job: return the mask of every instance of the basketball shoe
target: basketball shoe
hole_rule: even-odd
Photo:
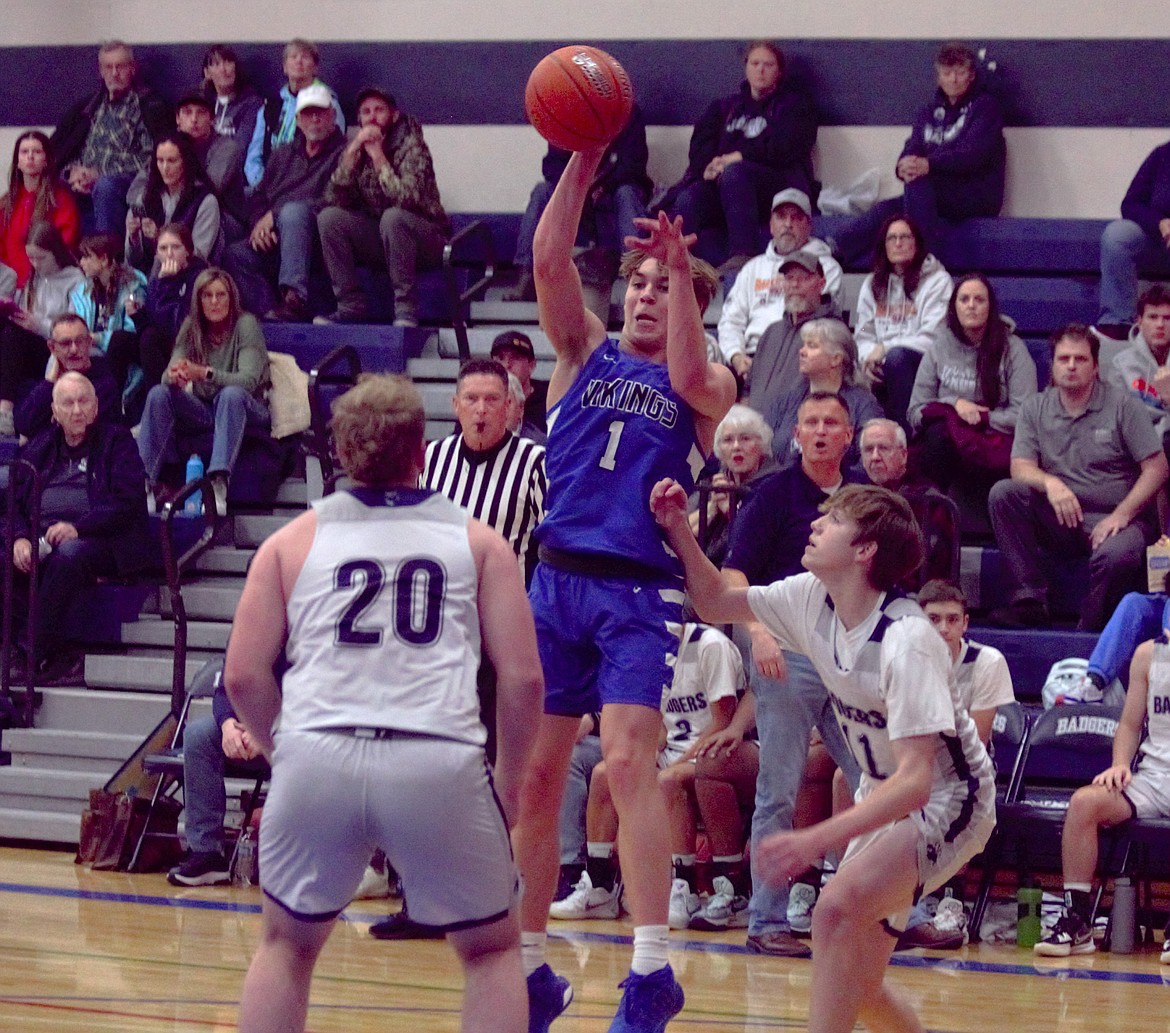
[[[684,993],[674,976],[670,964],[646,976],[630,973],[620,985],[624,992],[616,1014],[609,1028],[609,1033],[662,1033],[668,1023],[684,1006]]]
[[[746,928],[748,924],[748,899],[744,896],[736,894],[731,880],[724,876],[718,876],[713,879],[712,885],[715,892],[709,897],[706,903],[692,918],[689,927],[694,930],[707,931],[720,931],[730,928]]]
[[[698,895],[692,891],[690,885],[683,879],[673,879],[669,902],[668,921],[670,929],[679,930],[688,928],[691,918],[700,910],[700,901]]]
[[[1073,955],[1094,953],[1095,949],[1091,928],[1075,912],[1066,909],[1057,921],[1048,935],[1035,944],[1034,951],[1037,955],[1048,957],[1065,957]]]
[[[552,1021],[564,1012],[572,1000],[573,992],[571,985],[566,978],[556,975],[547,963],[540,966],[527,977],[527,983],[529,1003],[529,1033],[547,1033]]]
[[[621,885],[619,881],[611,890],[593,886],[588,872],[584,871],[572,893],[562,900],[553,902],[550,906],[549,913],[551,918],[562,920],[601,919],[617,919],[619,912],[619,904]]]

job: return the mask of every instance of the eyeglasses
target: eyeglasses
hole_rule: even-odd
[[[89,334],[83,334],[72,337],[64,338],[52,338],[53,345],[64,348],[74,347],[88,349],[91,343],[92,339]]]
[[[892,242],[901,243],[914,241],[914,235],[909,233],[905,233],[903,234],[890,234],[885,237],[886,242]]]

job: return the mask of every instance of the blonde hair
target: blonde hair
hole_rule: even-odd
[[[692,255],[688,255],[691,279],[701,312],[705,311],[719,289],[719,278],[714,268],[704,261]],[[627,280],[636,272],[645,261],[653,256],[638,248],[633,248],[623,254],[619,268],[619,275]]]
[[[363,374],[356,385],[334,402],[330,424],[341,465],[352,479],[363,484],[385,486],[400,484],[411,476],[421,449],[425,430],[425,414],[421,395],[408,377],[394,374]]]

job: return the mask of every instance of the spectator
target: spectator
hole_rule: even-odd
[[[557,891],[553,901],[563,901],[574,891],[587,867],[587,802],[592,773],[602,758],[600,739],[600,712],[593,712],[582,716],[571,758],[559,818],[560,868]]]
[[[219,202],[200,164],[191,139],[184,134],[174,131],[161,136],[154,149],[155,159],[149,170],[136,179],[128,194],[130,209],[125,220],[127,261],[145,273],[153,270],[159,228],[169,222],[183,223],[190,228],[196,253],[212,262],[222,247],[222,228]]]
[[[991,518],[1011,592],[1009,605],[993,612],[992,620],[1005,627],[1031,627],[1049,622],[1042,553],[1056,551],[1063,560],[1089,556],[1089,576],[1078,628],[1098,632],[1115,605],[1140,576],[1144,566],[1145,547],[1157,537],[1156,508],[1150,504],[1167,479],[1167,462],[1156,433],[1138,400],[1098,380],[1098,339],[1087,327],[1071,323],[1052,336],[1053,386],[1026,401],[1020,412],[1012,451],[1011,479],[998,482],[990,493]]]
[[[97,59],[104,88],[66,111],[51,138],[52,150],[70,188],[75,194],[92,198],[93,228],[96,232],[122,232],[127,209],[126,194],[135,175],[149,167],[155,140],[168,132],[173,123],[166,103],[150,90],[133,86],[137,68],[132,48],[120,41],[110,41],[100,46]]]
[[[774,440],[780,442],[776,461],[782,468],[798,462],[800,454],[794,434],[797,424],[797,413],[805,398],[814,393],[838,394],[843,398],[851,415],[854,439],[846,453],[845,465],[855,468],[860,459],[859,444],[860,429],[867,422],[882,415],[881,407],[858,374],[856,343],[847,326],[838,319],[823,318],[805,322],[800,329],[801,345],[798,355],[800,380],[794,388],[777,399],[764,418],[773,430]]]
[[[92,337],[84,319],[74,312],[64,312],[53,318],[47,343],[50,357],[44,376],[15,408],[14,419],[16,432],[27,440],[51,427],[53,420],[52,404],[54,387],[64,374],[72,372],[84,375],[92,383],[98,402],[98,420],[118,422],[121,415],[121,395],[109,362],[101,353],[94,351]]]
[[[842,279],[841,267],[831,255],[829,246],[819,239],[811,236],[811,207],[807,193],[795,188],[786,188],[773,197],[769,226],[771,239],[764,253],[753,258],[740,269],[724,301],[718,326],[719,347],[723,358],[742,380],[748,376],[759,338],[769,325],[783,317],[785,310],[784,280],[780,267],[784,259],[800,250],[818,256],[826,280],[825,291],[835,301],[839,301]]]
[[[737,508],[747,498],[749,486],[777,469],[772,452],[773,431],[759,414],[745,405],[735,404],[716,428],[713,453],[719,462],[719,469],[710,480],[714,489],[707,499],[707,520],[704,550],[713,563],[721,565],[726,555],[730,539],[732,510],[731,492],[723,489],[745,489],[736,499]],[[697,535],[700,529],[699,511],[691,512],[691,525]]]
[[[222,269],[208,268],[196,279],[188,318],[181,327],[170,362],[159,385],[150,388],[137,442],[156,502],[168,496],[170,490],[160,483],[164,462],[181,458],[176,449],[176,434],[212,434],[212,448],[207,470],[213,479],[214,501],[221,516],[226,514],[227,487],[247,428],[268,428],[271,418],[263,397],[270,384],[268,356],[261,327],[253,316],[242,311],[236,284]]]
[[[56,425],[42,432],[23,449],[20,457],[31,463],[41,475],[40,525],[31,526],[32,487],[30,478],[14,478],[17,514],[12,556],[15,569],[25,576],[32,572],[32,554],[37,538],[50,550],[37,565],[38,588],[36,612],[32,619],[35,645],[25,662],[34,665],[36,684],[79,684],[83,668],[83,656],[67,650],[63,618],[81,588],[93,584],[98,576],[126,576],[147,568],[157,561],[157,548],[151,536],[146,505],[142,465],[128,429],[107,421],[97,421],[98,401],[92,384],[80,372],[64,374],[53,388],[53,418]]]
[[[242,165],[249,144],[254,134],[256,122],[264,102],[251,86],[243,81],[236,52],[229,45],[213,44],[205,53],[202,66],[204,75],[203,96],[212,106],[214,130],[217,135],[235,141],[240,147],[240,160]]]
[[[25,249],[32,273],[15,299],[16,307],[7,311],[0,319],[0,437],[12,437],[14,433],[13,413],[15,402],[27,386],[43,377],[45,366],[45,340],[48,336],[53,317],[67,309],[69,295],[84,277],[52,223],[41,221],[30,226]]]
[[[244,236],[247,222],[246,182],[243,171],[243,146],[239,140],[216,132],[212,102],[202,92],[193,91],[180,98],[176,106],[176,123],[178,131],[190,139],[194,152],[219,203],[222,229],[225,241],[232,242]]]
[[[535,349],[529,336],[517,330],[506,330],[498,334],[493,340],[490,351],[491,357],[500,361],[509,372],[518,378],[524,391],[523,424],[536,432],[547,435],[547,404],[548,382],[533,379],[536,367]],[[531,433],[527,435],[544,444]]]
[[[1121,219],[1110,222],[1102,233],[1101,244],[1100,314],[1097,329],[1121,341],[1127,338],[1137,310],[1139,261],[1157,261],[1164,268],[1167,264],[1167,251],[1170,247],[1170,142],[1158,147],[1145,159],[1131,183],[1121,204]]]
[[[1166,366],[1170,355],[1170,290],[1159,283],[1146,290],[1139,301],[1139,313],[1135,334],[1126,348],[1115,354],[1106,372],[1106,379],[1127,391],[1142,402],[1163,442],[1163,448],[1170,448],[1170,419],[1167,415],[1167,403],[1170,399],[1170,369]]]
[[[539,445],[544,446],[547,442],[547,433],[525,420],[525,405],[526,401],[523,384],[514,373],[507,373],[509,389],[509,402],[507,424],[509,432],[532,441]]]
[[[626,237],[639,235],[633,220],[644,215],[653,185],[647,173],[648,152],[645,121],[639,106],[635,104],[626,126],[608,147],[594,181],[582,220],[579,239],[585,239],[605,253],[605,263],[613,268],[607,287],[611,288]],[[506,295],[506,300],[532,302],[536,300],[533,272],[533,240],[538,222],[572,154],[550,144],[542,163],[542,179],[532,190],[518,233],[515,263],[522,272],[517,288]],[[607,306],[610,292],[607,288],[604,292]]]
[[[905,212],[921,229],[931,252],[953,262],[945,251],[953,224],[975,217],[995,217],[1003,205],[1006,168],[1003,112],[998,99],[987,87],[980,74],[975,53],[962,42],[947,42],[939,49],[935,64],[938,88],[932,101],[919,110],[894,172],[904,185],[904,197],[888,199],[876,205],[838,237],[839,252],[851,262],[860,258],[869,245],[874,229],[891,214]]]
[[[91,333],[94,346],[109,358],[111,370],[121,391],[125,385],[128,365],[138,357],[138,325],[135,318],[145,304],[147,284],[146,277],[138,270],[121,262],[122,240],[117,234],[96,234],[83,237],[80,249],[80,266],[86,278],[74,288],[69,297],[69,307],[83,318]]]
[[[825,296],[826,280],[820,258],[808,251],[798,251],[784,258],[780,267],[785,292],[784,315],[768,327],[759,339],[755,357],[750,368],[746,386],[748,404],[763,415],[771,411],[780,397],[789,391],[799,375],[800,328],[813,319],[840,318],[841,312],[835,302]]]
[[[417,272],[438,268],[452,228],[440,200],[432,160],[419,121],[399,110],[392,95],[369,86],[358,94],[359,131],[344,149],[326,188],[326,207],[316,216],[321,246],[338,307],[323,322],[362,322],[368,318],[367,302],[356,273],[359,263],[386,268],[394,295],[394,326],[418,326],[418,304],[415,286]]]
[[[842,461],[852,439],[851,416],[839,395],[812,394],[803,403],[798,414],[797,439],[801,447],[801,463],[760,480],[736,520],[722,574],[726,586],[766,585],[799,571],[813,521],[819,517],[819,506],[845,483],[857,479],[842,469]],[[777,830],[790,828],[812,728],[819,727],[824,743],[851,785],[856,788],[859,772],[837,726],[826,688],[806,656],[779,650],[776,640],[760,622],[748,625],[752,651],[749,679],[755,698],[755,718],[760,740],[760,767],[751,835],[753,867],[761,840]],[[754,876],[747,945],[752,952],[793,957],[809,957],[809,949],[793,936],[789,925],[787,886],[778,886]]]
[[[690,142],[688,167],[682,180],[669,191],[662,205],[683,216],[686,229],[699,233],[698,255],[714,262],[727,257],[720,274],[736,272],[758,251],[761,224],[776,193],[791,186],[814,200],[819,185],[815,181],[811,157],[817,131],[816,113],[810,97],[785,77],[785,58],[776,43],[759,39],[747,44],[744,81],[737,93],[712,102],[695,125]]]
[[[959,576],[958,563],[960,530],[953,505],[925,479],[909,470],[906,431],[896,422],[883,418],[868,421],[863,427],[860,436],[860,449],[864,471],[872,483],[898,493],[907,500],[923,533],[925,545],[923,566],[902,587],[907,591],[915,591],[930,579],[953,580]]]
[[[229,863],[224,847],[224,829],[227,801],[224,777],[226,760],[259,774],[268,770],[260,749],[240,722],[226,694],[221,669],[216,675],[211,715],[195,716],[187,722],[183,734],[183,797],[185,834],[188,846],[188,856],[168,872],[167,881],[173,885],[193,887],[226,884],[230,879]]]
[[[872,273],[863,282],[858,300],[856,335],[858,351],[865,370],[885,406],[886,415],[904,425],[918,366],[943,331],[952,290],[951,277],[939,261],[928,252],[920,227],[906,217],[895,213],[883,222],[877,236]]]
[[[994,290],[982,273],[960,277],[947,307],[946,326],[919,366],[907,415],[910,426],[917,432],[922,473],[945,492],[958,476],[968,483],[974,479],[985,492],[996,481],[1010,475],[1011,440],[1022,404],[1038,390],[1035,365],[1024,343],[1013,332],[1014,324],[1000,313]]]
[[[259,185],[271,154],[279,147],[292,143],[300,126],[298,98],[301,91],[310,86],[320,86],[327,97],[326,106],[333,110],[335,125],[344,137],[346,126],[345,118],[335,92],[318,79],[319,52],[315,44],[303,38],[294,38],[285,45],[283,52],[283,71],[287,80],[275,97],[269,99],[257,115],[245,158],[245,172],[249,185],[254,188]]]
[[[1064,906],[1051,931],[1033,947],[1037,955],[1055,957],[1094,953],[1092,924],[1094,905],[1092,883],[1097,868],[1099,831],[1133,819],[1166,819],[1170,812],[1163,789],[1167,776],[1167,714],[1170,709],[1170,688],[1166,681],[1167,645],[1162,635],[1138,647],[1131,665],[1125,703],[1114,736],[1112,766],[1094,776],[1091,783],[1078,789],[1071,799],[1061,835]],[[1170,938],[1164,938],[1161,963],[1170,965]],[[1140,746],[1140,761],[1133,770]]]
[[[0,282],[0,297],[11,297],[15,289],[24,285],[33,271],[24,250],[29,229],[34,222],[49,221],[56,227],[67,247],[72,248],[77,245],[80,232],[80,219],[76,204],[69,189],[57,180],[48,137],[37,129],[20,133],[15,142],[9,176],[9,190],[0,200],[0,263],[9,267],[15,274],[15,282],[7,286]]]
[[[315,254],[319,254],[316,215],[324,205],[327,185],[345,144],[344,135],[337,126],[330,91],[318,82],[300,89],[295,100],[297,131],[292,141],[274,151],[250,200],[251,235],[227,248],[224,265],[238,279],[245,306],[251,311],[284,321],[308,322],[313,316],[308,302],[310,267]],[[282,301],[275,301],[271,284],[277,284]]]
[[[1170,624],[1170,603],[1165,592],[1148,593],[1131,592],[1124,597],[1110,617],[1090,655],[1085,677],[1089,684],[1081,686],[1081,696],[1088,702],[1102,699],[1108,686],[1126,670],[1139,644],[1147,639],[1159,637]]]

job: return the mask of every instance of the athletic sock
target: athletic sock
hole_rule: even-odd
[[[1091,884],[1083,883],[1065,883],[1065,895],[1066,907],[1071,913],[1076,915],[1084,924],[1088,925],[1093,910],[1092,889]]]
[[[635,926],[633,939],[634,949],[630,972],[644,977],[665,967],[668,962],[669,925]]]
[[[545,963],[547,936],[546,932],[532,932],[522,931],[520,937],[523,969],[526,977],[530,975]]]
[[[691,891],[696,892],[695,854],[672,854],[673,878],[686,881]]]
[[[812,886],[818,895],[821,888],[823,873],[821,869],[813,866],[811,866],[792,880],[795,883],[802,883]]]
[[[751,880],[750,873],[744,865],[744,857],[742,852],[737,854],[713,856],[712,861],[712,878],[722,876],[728,878],[731,882],[736,895],[751,896]]]
[[[588,842],[586,869],[589,874],[591,884],[596,888],[602,888],[613,891],[616,881],[616,866],[613,860],[614,842]]]

